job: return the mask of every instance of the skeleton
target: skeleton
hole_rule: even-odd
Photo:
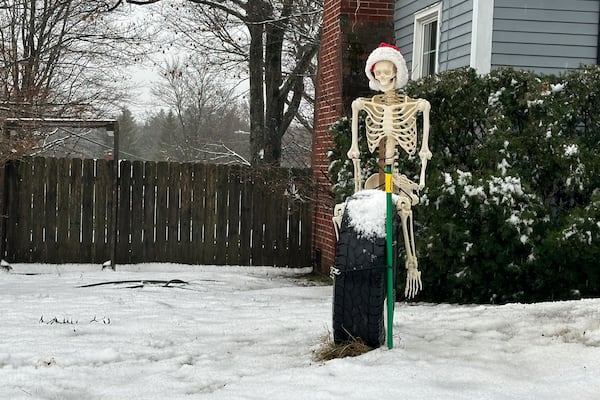
[[[384,93],[370,98],[358,98],[352,102],[352,145],[347,154],[354,164],[355,192],[360,192],[362,179],[360,165],[361,160],[358,144],[358,115],[360,111],[366,111],[366,135],[369,151],[374,152],[382,142],[384,149],[383,154],[385,165],[391,167],[392,171],[393,192],[397,195],[396,208],[400,216],[406,253],[405,265],[407,270],[405,294],[406,298],[412,298],[422,289],[421,274],[419,270],[415,247],[412,206],[419,204],[418,190],[425,187],[425,173],[428,161],[432,155],[428,147],[430,102],[423,99],[414,99],[395,93],[397,74],[397,67],[392,61],[382,60],[375,63],[371,73],[379,84],[379,89]],[[421,164],[419,183],[414,182],[404,174],[400,174],[397,163],[400,148],[409,155],[415,155],[417,148],[417,113],[422,112],[423,122],[423,132],[421,146],[419,153]],[[379,187],[379,174],[374,174],[365,181],[365,188],[371,189]],[[334,221],[338,224],[340,212],[340,207],[336,207]]]

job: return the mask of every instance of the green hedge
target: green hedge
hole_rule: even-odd
[[[425,289],[418,299],[428,301],[494,303],[570,299],[600,295],[600,95],[600,67],[592,66],[557,76],[543,76],[511,69],[498,69],[481,77],[471,69],[458,69],[409,83],[405,91],[411,97],[428,99],[431,104],[430,146],[434,156],[428,165],[427,186],[421,193],[422,204],[414,208],[418,251]],[[338,202],[352,192],[352,165],[345,157],[350,144],[350,119],[344,119],[330,127],[336,146],[330,153],[330,175]],[[416,180],[418,172],[418,159],[413,158],[400,168],[412,171]],[[364,168],[374,171],[377,163],[372,158]],[[361,133],[363,154],[367,154],[365,139]],[[364,122],[361,116],[360,125],[364,132]]]

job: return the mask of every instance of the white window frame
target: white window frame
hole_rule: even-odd
[[[423,67],[422,63],[423,57],[423,35],[425,25],[437,21],[436,43],[435,56],[435,68],[434,72],[438,73],[439,63],[440,36],[442,21],[442,1],[441,1],[414,13],[414,20],[413,48],[412,59],[412,79],[415,80],[423,77]]]

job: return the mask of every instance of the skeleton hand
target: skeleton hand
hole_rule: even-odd
[[[341,204],[336,204],[334,208],[334,216],[332,219],[334,226],[337,241],[338,239],[339,241],[339,230],[341,226],[344,212],[345,211],[346,203],[339,203]]]
[[[414,298],[418,292],[422,289],[421,272],[417,268],[415,264],[407,261],[406,265],[407,271],[406,283],[405,290],[405,297],[409,299]]]
[[[418,192],[420,185],[419,185],[408,178],[404,174],[398,175],[397,173],[393,175],[393,179],[394,183],[405,195],[409,197],[412,205],[415,205],[419,203],[419,199]]]

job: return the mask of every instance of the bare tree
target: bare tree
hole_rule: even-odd
[[[3,117],[97,117],[108,110],[115,111],[125,95],[126,87],[120,66],[142,54],[147,42],[129,21],[111,11],[112,1],[44,0],[0,0],[0,130]],[[31,132],[11,133],[4,132],[0,137],[2,147],[12,154],[10,158],[26,152],[39,141],[40,137]]]
[[[160,70],[162,78],[151,90],[155,98],[173,113],[171,118],[169,114],[157,115],[159,123],[163,124],[172,119],[169,124],[174,128],[160,136],[160,142],[163,148],[170,148],[170,156],[181,161],[192,161],[205,160],[220,161],[227,160],[226,154],[232,155],[238,162],[247,163],[248,153],[248,137],[242,137],[241,132],[248,131],[247,112],[231,88],[223,84],[220,78],[209,71],[208,64],[202,60],[189,59],[185,62],[177,59],[166,62]]]
[[[316,56],[320,39],[320,21],[322,13],[322,0],[186,0],[167,3],[176,11],[176,26],[171,26],[190,48],[209,57],[213,64],[225,70],[231,69],[243,62],[248,67],[250,120],[250,138],[252,164],[267,164],[278,165],[281,159],[282,137],[296,115],[307,92],[305,84]],[[146,4],[155,3],[159,0],[124,0],[131,4]]]

